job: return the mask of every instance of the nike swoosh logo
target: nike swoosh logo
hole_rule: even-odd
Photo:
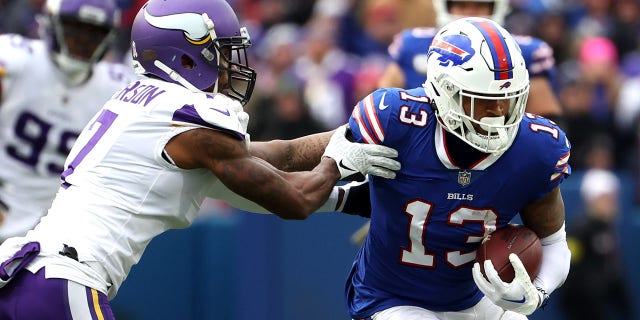
[[[389,107],[389,105],[385,105],[384,102],[386,94],[386,92],[384,92],[382,97],[379,103],[379,108],[381,111],[384,110]]]
[[[228,109],[222,110],[211,107],[210,108],[211,110],[216,111],[224,115],[229,116],[230,116],[230,113]]]
[[[343,163],[343,160],[341,160],[338,165],[343,168],[350,171],[357,171],[347,166]]]
[[[515,303],[523,303],[527,300],[526,299],[523,295],[522,299],[518,300],[504,299],[503,300]]]

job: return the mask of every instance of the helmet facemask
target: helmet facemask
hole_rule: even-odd
[[[451,133],[465,141],[477,150],[487,153],[501,152],[507,149],[512,143],[523,115],[528,95],[528,86],[520,91],[503,94],[483,94],[461,89],[450,83],[442,85],[450,89],[443,90],[448,97],[449,103],[456,107],[448,108],[443,108],[443,113],[434,102],[439,122]],[[479,105],[487,103],[501,103],[503,108],[509,108],[505,115],[501,116],[483,117],[476,120],[476,113],[479,108],[484,108]]]
[[[250,38],[246,27],[241,27],[241,37],[216,38],[209,47],[209,52],[213,51],[218,53],[218,67],[219,71],[222,75],[226,75],[225,79],[218,79],[212,92],[220,92],[230,97],[240,101],[243,105],[247,103],[251,96],[253,91],[256,79],[256,73],[253,69],[249,67],[248,58],[246,49],[251,46]],[[214,61],[207,59],[209,63],[213,63]]]

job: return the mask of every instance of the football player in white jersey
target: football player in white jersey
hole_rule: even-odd
[[[273,213],[284,219],[304,219],[315,211],[336,212],[348,197],[343,187],[333,187],[337,181],[356,172],[392,178],[400,167],[394,159],[398,152],[387,147],[349,142],[345,137],[346,125],[334,131],[292,140],[250,144],[246,133],[247,117],[241,106],[250,96],[257,76],[246,61],[246,50],[251,44],[247,28],[241,28],[233,10],[225,0],[149,0],[137,14],[132,27],[132,51],[135,68],[143,77],[130,83],[112,96],[88,123],[78,138],[65,162],[61,186],[47,214],[26,236],[9,238],[0,247],[0,319],[114,319],[108,300],[114,297],[131,269],[139,260],[149,242],[156,236],[170,229],[185,228],[192,223],[205,197],[223,199],[240,208]],[[287,172],[276,169],[297,170],[312,167],[311,171]]]
[[[49,207],[59,186],[64,161],[80,131],[113,93],[132,80],[134,75],[130,67],[100,61],[113,37],[119,17],[114,0],[60,0],[47,2],[41,19],[43,40],[31,40],[16,34],[0,35],[0,201],[6,203],[8,210],[0,227],[0,244],[8,237],[24,234],[36,224]]]

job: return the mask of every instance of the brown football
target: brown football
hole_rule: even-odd
[[[542,257],[542,251],[540,239],[532,230],[522,225],[507,225],[507,226],[496,230],[484,239],[477,250],[476,261],[480,263],[482,273],[486,276],[483,265],[484,261],[488,259],[492,261],[494,267],[503,281],[510,283],[515,278],[515,272],[509,260],[509,254],[514,253],[518,255],[529,275],[532,281],[537,275],[540,269]]]

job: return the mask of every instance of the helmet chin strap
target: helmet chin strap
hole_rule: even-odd
[[[210,35],[211,39],[212,42],[217,40],[217,35],[215,31],[215,26],[214,22],[210,19],[207,13],[202,13],[202,17],[205,24],[206,25]],[[219,78],[215,81],[212,93],[218,93],[219,87]],[[220,59],[220,53],[218,50],[214,50],[216,55],[216,60],[218,63],[218,70],[220,69],[219,66],[221,60]],[[212,54],[211,53],[207,48],[204,48],[202,52],[204,56]]]
[[[158,60],[154,60],[154,65],[164,72],[172,79],[193,92],[203,92],[194,86],[175,71],[169,67],[165,64]]]

